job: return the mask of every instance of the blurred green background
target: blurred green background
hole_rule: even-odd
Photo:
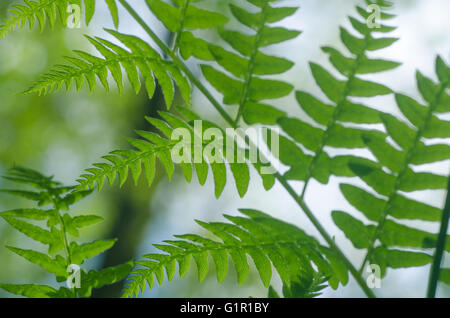
[[[70,55],[73,49],[92,50],[83,34],[107,36],[102,27],[113,27],[103,1],[97,1],[97,12],[89,28],[63,29],[59,23],[54,31],[47,27],[42,34],[37,29],[16,31],[0,41],[0,175],[15,164],[31,167],[68,184],[74,184],[79,175],[102,156],[113,150],[128,147],[124,138],[134,136],[134,129],[152,129],[144,120],[145,115],[155,116],[156,110],[165,108],[159,91],[151,101],[144,92],[135,95],[128,84],[120,97],[114,89],[108,94],[100,86],[92,95],[88,90],[61,92],[43,97],[32,95],[17,95],[55,64],[63,63],[63,55]],[[121,189],[117,187],[107,187],[99,193],[95,193],[75,207],[75,212],[92,212],[103,216],[107,221],[83,233],[86,239],[118,237],[119,241],[115,247],[86,266],[97,268],[118,264],[154,250],[151,244],[170,239],[172,235],[198,231],[193,219],[220,220],[222,213],[235,214],[238,208],[256,208],[301,226],[312,234],[317,234],[284,191],[278,185],[266,194],[258,179],[251,184],[248,195],[243,199],[239,198],[232,185],[228,185],[224,194],[218,201],[214,197],[210,179],[203,188],[194,179],[190,185],[176,175],[170,185],[160,168],[155,184],[149,189],[142,181],[137,188],[129,182]],[[382,55],[404,63],[398,70],[377,76],[377,80],[386,84],[395,90],[418,97],[413,75],[417,68],[433,78],[434,56],[439,53],[445,60],[450,61],[450,2],[446,0],[397,0],[393,11],[399,16],[391,23],[400,27],[395,33],[401,40],[391,48],[384,50]],[[288,27],[305,31],[298,39],[269,49],[272,53],[284,56],[296,62],[296,66],[285,75],[285,79],[293,83],[297,89],[309,90],[320,95],[320,91],[315,87],[308,69],[308,61],[313,61],[329,65],[319,48],[324,45],[343,46],[339,41],[339,25],[349,25],[346,16],[354,14],[354,6],[365,2],[354,0],[337,1],[323,0],[285,0],[284,4],[302,7],[295,15],[282,23]],[[144,294],[147,297],[231,297],[266,296],[266,291],[255,274],[239,289],[233,270],[222,285],[218,285],[212,271],[204,283],[198,284],[194,265],[187,279],[174,281]],[[0,281],[7,283],[52,283],[52,279],[36,266],[28,263],[6,249],[4,245],[29,246],[30,241],[0,220]],[[333,178],[328,186],[312,185],[306,200],[353,261],[360,263],[361,256],[330,221],[329,210],[347,206],[339,193],[337,180]],[[390,270],[380,289],[375,292],[380,296],[423,297],[428,275],[428,267],[418,269]],[[154,18],[145,6],[144,0],[131,2],[166,42],[171,37]],[[193,107],[210,119],[221,122],[210,105],[198,92],[193,92]],[[356,297],[364,296],[352,280],[348,286],[334,291],[326,288],[324,297]],[[148,38],[137,25],[122,11],[120,31]],[[0,210],[22,207],[28,203],[0,194]],[[277,103],[294,116],[302,116],[290,95]],[[444,193],[424,193],[421,198],[438,206],[442,205]],[[95,292],[97,297],[119,296],[121,285],[117,285]],[[396,113],[393,100],[381,98],[374,107]],[[230,1],[206,1],[206,5],[228,14],[227,5]],[[0,20],[4,18],[10,5],[21,1],[2,0],[0,7]],[[440,288],[440,296],[450,296],[450,288]],[[432,168],[448,172],[447,162]],[[216,34],[204,33],[211,41],[217,40]],[[0,180],[0,188],[12,186],[4,180]],[[0,297],[12,296],[0,290]],[[197,72],[195,61],[188,64]],[[275,276],[274,285],[279,288],[279,282]],[[242,6],[244,1],[231,1]]]

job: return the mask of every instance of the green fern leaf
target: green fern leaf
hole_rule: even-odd
[[[64,246],[61,240],[60,232],[53,226],[51,231],[46,230],[40,227],[17,219],[12,217],[3,216],[3,219],[10,224],[10,225],[30,238],[41,243],[45,245],[49,245],[49,253],[52,254],[56,253],[62,250]]]
[[[362,37],[354,35],[344,27],[340,29],[341,39],[347,49],[351,54],[347,56],[336,49],[324,46],[322,50],[329,55],[329,60],[336,70],[344,76],[346,80],[339,80],[323,67],[315,63],[310,63],[311,72],[317,84],[331,103],[327,103],[306,92],[300,91],[296,92],[296,98],[303,111],[313,120],[312,124],[300,119],[283,117],[278,119],[278,124],[287,135],[280,147],[280,160],[290,168],[284,177],[289,180],[297,180],[305,182],[302,193],[302,198],[306,192],[309,181],[313,178],[323,184],[327,184],[331,175],[351,177],[355,175],[354,171],[348,168],[348,163],[352,161],[366,164],[368,160],[349,155],[330,157],[324,147],[348,149],[361,148],[366,147],[365,136],[379,139],[383,139],[387,136],[382,132],[374,130],[368,131],[354,125],[365,124],[377,124],[382,123],[379,112],[370,107],[352,102],[351,97],[371,97],[393,93],[389,88],[381,84],[361,79],[359,74],[370,74],[390,70],[398,67],[400,63],[378,59],[370,59],[367,55],[367,51],[373,51],[386,47],[393,43],[395,39],[374,37],[373,33],[387,33],[395,28],[382,26],[378,29],[370,29],[358,19],[350,17],[350,20],[354,28]],[[366,19],[367,12],[357,7],[359,15]],[[308,155],[297,144],[315,153],[314,156]],[[295,153],[298,160],[293,157],[287,158],[289,152]],[[387,158],[393,162],[394,158]],[[378,185],[384,188],[383,184]],[[348,127],[352,123],[352,128]]]
[[[63,277],[63,279],[67,276],[66,267],[66,262],[64,258],[59,255],[54,259],[45,254],[31,250],[26,250],[14,247],[6,246],[9,250],[24,258],[33,263],[38,265],[43,268],[48,272],[54,274],[59,278]]]
[[[147,260],[136,262],[145,268],[137,268],[129,278],[129,282],[124,290],[123,297],[137,296],[140,292],[144,292],[147,283],[152,288],[156,277],[159,283],[163,284],[165,271],[169,281],[174,277],[176,266],[178,262],[180,278],[187,274],[192,257],[197,265],[199,281],[203,280],[208,272],[208,253],[216,265],[218,283],[222,282],[227,275],[228,254],[234,263],[240,285],[247,280],[249,272],[247,254],[252,258],[264,286],[268,287],[272,276],[272,264],[280,275],[284,283],[292,294],[300,296],[300,290],[309,295],[314,294],[323,288],[317,286],[324,282],[312,266],[313,263],[326,277],[332,277],[337,282],[347,279],[345,265],[342,273],[337,273],[335,269],[342,269],[342,265],[336,256],[328,249],[320,246],[318,242],[295,226],[273,218],[266,214],[253,210],[240,210],[246,217],[224,215],[231,223],[207,223],[198,221],[197,223],[220,240],[219,241],[192,234],[177,236],[178,240],[165,241],[164,245],[155,245],[162,253],[150,254],[145,256]]]
[[[71,235],[76,237],[80,237],[79,230],[79,229],[98,223],[103,221],[103,218],[98,216],[92,215],[83,215],[77,216],[72,218],[68,213],[67,213],[63,215],[63,220],[66,232]]]
[[[69,247],[72,258],[72,262],[76,264],[83,264],[86,259],[91,258],[113,247],[116,241],[115,239],[113,240],[99,240],[88,243],[86,243],[79,245],[73,241]]]
[[[441,270],[440,279],[439,277],[440,281],[441,281],[449,285],[450,285],[450,269],[448,268],[442,268]]]
[[[79,180],[79,190],[92,189],[97,185],[99,190],[103,188],[106,177],[111,186],[119,175],[119,185],[122,186],[128,178],[130,170],[135,185],[144,172],[150,187],[155,174],[155,167],[156,157],[162,163],[170,180],[174,174],[175,168],[174,155],[180,156],[180,142],[171,140],[174,129],[183,128],[188,132],[188,139],[181,143],[182,147],[190,149],[190,153],[180,163],[186,181],[190,182],[194,168],[197,173],[198,180],[201,185],[205,184],[210,166],[213,175],[216,197],[220,197],[226,184],[227,178],[227,164],[235,181],[238,194],[242,197],[246,194],[250,180],[250,174],[248,165],[246,161],[247,152],[238,145],[236,140],[231,141],[232,145],[223,139],[223,146],[217,155],[212,155],[214,146],[213,140],[200,142],[197,147],[196,140],[210,128],[215,128],[222,136],[226,136],[225,131],[218,126],[210,122],[202,121],[202,131],[194,131],[195,123],[186,121],[170,113],[160,112],[159,114],[165,121],[148,117],[147,120],[161,132],[162,136],[151,132],[141,131],[136,132],[145,139],[127,139],[137,150],[116,151],[104,157],[110,163],[102,163],[94,164],[94,168],[87,169],[88,174],[83,174]],[[264,186],[268,189],[274,185],[274,175],[262,175]],[[254,166],[259,173],[263,165],[259,160]],[[245,155],[240,162],[238,158],[240,153]],[[200,158],[195,158],[196,153],[200,153]],[[226,160],[233,155],[235,160]],[[198,152],[194,149],[199,146]],[[182,110],[185,114],[187,109]]]
[[[321,295],[320,291],[327,287],[326,282],[326,278],[321,275],[321,274],[316,272],[308,277],[301,277],[299,282],[293,282],[291,287],[286,286],[288,285],[283,285],[283,296],[286,298],[313,298]]]
[[[442,216],[441,210],[408,197],[400,192],[410,192],[424,190],[447,188],[448,177],[426,172],[416,172],[411,165],[422,165],[450,159],[445,141],[449,136],[448,122],[438,119],[436,109],[447,100],[447,89],[450,83],[449,68],[439,56],[436,61],[436,71],[440,83],[435,82],[418,72],[417,77],[418,88],[427,104],[424,105],[405,95],[397,94],[396,99],[399,108],[409,122],[405,122],[387,114],[381,116],[387,132],[396,145],[384,138],[364,135],[364,140],[368,147],[381,165],[388,169],[384,171],[379,167],[350,163],[350,168],[379,195],[371,193],[351,185],[341,185],[341,191],[352,206],[363,213],[373,224],[368,225],[344,212],[333,212],[333,219],[338,226],[352,242],[356,248],[368,250],[363,265],[367,262],[381,265],[384,276],[387,267],[395,268],[404,267],[422,266],[430,263],[434,259],[427,253],[420,252],[423,250],[428,251],[436,247],[437,235],[411,226],[398,223],[399,220],[419,220],[436,222],[441,220]],[[438,138],[442,140],[428,147],[423,140],[432,140]],[[408,251],[393,248],[406,248],[420,251]],[[450,245],[446,244],[443,250],[450,251]],[[376,246],[378,239],[383,246]]]
[[[293,63],[283,58],[266,55],[260,50],[266,46],[290,40],[298,36],[300,32],[278,27],[269,26],[269,24],[280,21],[296,12],[297,8],[283,7],[272,7],[269,1],[247,1],[260,10],[256,13],[252,13],[231,3],[230,8],[233,15],[240,23],[252,29],[252,34],[248,35],[235,31],[230,31],[222,28],[218,29],[221,38],[235,50],[229,51],[219,46],[211,44],[207,47],[213,58],[202,58],[206,60],[213,60],[235,77],[231,77],[209,65],[202,65],[201,69],[205,77],[212,86],[223,95],[223,102],[228,105],[238,104],[238,113],[235,120],[236,124],[242,116],[247,124],[254,123],[273,124],[278,117],[285,115],[285,113],[268,104],[260,104],[265,100],[281,98],[289,94],[294,89],[291,85],[282,81],[266,79],[262,76],[284,73],[293,67]],[[257,113],[260,107],[261,113]]]
[[[102,217],[94,215],[82,215],[72,218],[72,222],[75,227],[79,229],[96,224],[102,222],[104,219]]]
[[[0,284],[0,288],[1,288],[11,293],[16,295],[23,296],[31,298],[52,298],[51,294],[57,293],[55,289],[49,286],[43,285],[38,285],[28,284],[24,285],[4,284]]]
[[[92,270],[87,273],[83,271],[81,273],[81,288],[78,293],[83,297],[90,297],[92,293],[92,289],[97,289],[101,288],[105,286],[114,284],[123,280],[129,275],[135,263],[131,261],[126,263],[113,267],[106,268],[99,271]]]
[[[28,209],[16,209],[0,212],[0,217],[15,217],[22,218],[39,221],[48,220],[48,226],[52,226],[58,223],[58,216],[55,210]]]
[[[99,38],[86,37],[104,57],[100,58],[81,51],[75,51],[79,57],[70,57],[66,58],[72,65],[59,65],[52,71],[44,76],[23,94],[37,93],[41,95],[60,90],[64,85],[68,91],[75,81],[78,91],[86,80],[92,92],[96,86],[96,76],[108,92],[109,88],[107,76],[109,72],[121,93],[123,89],[123,76],[122,67],[127,75],[128,79],[136,93],[140,92],[141,84],[139,73],[144,77],[142,81],[150,98],[154,95],[156,86],[155,79],[157,79],[162,88],[167,107],[171,107],[174,96],[174,90],[173,79],[177,84],[186,102],[190,104],[191,87],[188,81],[173,63],[162,58],[159,53],[144,41],[135,36],[127,35],[111,30],[106,30],[129,49],[127,50],[109,41]]]
[[[387,268],[398,268],[417,267],[424,266],[432,262],[432,257],[426,253],[405,251],[406,250],[388,249],[380,246],[375,248],[373,252],[373,264],[379,264],[381,271],[382,276],[384,276],[386,272]]]

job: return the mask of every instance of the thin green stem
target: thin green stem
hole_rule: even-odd
[[[449,225],[450,213],[450,179],[449,177],[448,189],[445,206],[443,211],[440,230],[438,237],[433,263],[430,270],[430,275],[427,293],[427,298],[433,298],[436,296],[436,292],[441,270],[441,265],[445,248],[447,237],[447,233]]]
[[[234,129],[238,126],[236,124],[219,103],[199,80],[194,75],[189,69],[159,38],[143,20],[132,7],[128,4],[126,0],[119,0],[119,1],[129,13],[142,27],[160,48],[172,59],[174,63],[182,69],[192,82],[205,96],[222,116]],[[322,225],[305,203],[302,198],[299,197],[295,191],[284,178],[278,172],[275,177],[283,186],[289,194],[296,202],[329,245],[338,255],[342,259],[349,270],[366,295],[371,298],[375,298],[375,295],[371,289],[370,290],[361,276],[352,264],[338,247]]]
[[[60,213],[60,211],[57,202],[59,199],[59,197],[54,198],[51,194],[51,197],[52,203],[55,209],[55,213],[58,215],[58,219],[60,227],[61,239],[63,242],[67,263],[66,264],[68,268],[72,263],[72,259],[68,242],[67,232],[66,230],[64,221]],[[74,298],[77,298],[77,293],[75,288],[73,286],[72,291]]]

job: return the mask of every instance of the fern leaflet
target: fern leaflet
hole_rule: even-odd
[[[87,38],[101,54],[103,59],[82,51],[74,51],[79,57],[65,57],[70,64],[56,66],[54,70],[45,75],[37,82],[32,85],[25,93],[47,94],[53,91],[59,91],[64,84],[69,91],[74,80],[79,91],[86,79],[91,91],[95,90],[97,77],[102,85],[109,91],[109,86],[107,78],[109,71],[121,94],[123,87],[123,67],[136,94],[140,91],[141,83],[138,73],[142,75],[149,98],[153,97],[156,88],[155,79],[157,79],[162,89],[168,110],[172,106],[175,90],[172,79],[176,82],[186,103],[190,105],[191,85],[173,61],[165,59],[145,41],[134,36],[122,34],[112,30],[106,30],[127,48],[126,49],[102,38]],[[162,1],[149,0],[147,3],[149,7],[168,28],[180,35],[176,41],[176,45],[181,42],[180,47],[187,47],[186,38],[187,30],[183,34],[184,40],[180,40],[181,31],[185,27],[190,29],[211,28],[224,24],[228,20],[220,14],[197,8],[188,2],[178,1],[178,4],[183,6],[183,10],[174,7]],[[196,40],[191,33],[192,41]],[[177,25],[176,31],[172,25]],[[202,40],[196,38],[197,42]]]
[[[199,29],[207,29],[220,27],[228,21],[226,17],[216,12],[198,8],[192,3],[201,2],[203,0],[177,0],[171,1],[173,5],[161,0],[146,0],[147,5],[152,12],[167,29],[174,34],[175,40],[172,49],[175,53],[178,49],[185,60],[192,56],[204,59],[213,59],[208,50],[208,43],[204,40],[195,36],[192,32]]]

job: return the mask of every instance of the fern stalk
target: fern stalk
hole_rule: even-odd
[[[61,227],[61,238],[64,245],[64,249],[66,257],[67,262],[66,267],[67,265],[67,269],[72,263],[72,256],[70,251],[69,246],[66,227],[62,216],[61,215],[59,208],[56,203],[55,199],[52,196],[51,200],[57,214],[59,223]],[[72,291],[74,299],[75,298],[77,298],[77,293],[75,287],[72,287]],[[58,198],[56,199],[60,200],[59,196],[57,196]]]
[[[201,83],[184,63],[153,31],[145,22],[134,9],[130,6],[126,0],[118,0],[121,4],[128,12],[141,26],[152,39],[161,49],[166,54],[170,57],[175,64],[181,68],[191,81],[205,96],[209,100],[226,122],[234,128],[237,128],[237,122],[235,122],[223,108],[220,103],[216,100],[206,87]],[[278,173],[277,172],[276,178],[283,186],[289,194],[295,201],[319,232],[329,245],[342,259],[351,273],[366,295],[371,298],[376,297],[372,290],[370,290],[360,274],[334,242],[333,240],[306,204],[303,197],[299,197],[293,188],[288,184],[287,180]]]
[[[440,231],[438,237],[433,263],[431,267],[428,287],[427,294],[427,298],[435,298],[436,294],[437,287],[441,272],[441,265],[445,248],[447,237],[447,233],[449,225],[450,215],[450,178],[448,184],[448,189],[445,206],[443,213],[441,222]]]
[[[290,186],[286,179],[277,172],[276,177],[277,179],[301,208],[305,214],[326,241],[331,248],[338,254],[349,270],[354,278],[357,282],[366,295],[370,298],[374,298],[376,297],[372,290],[368,287],[361,274],[353,265],[344,254],[337,245],[314,215],[305,202],[303,198],[298,196],[294,189]]]
[[[376,228],[370,244],[370,246],[359,271],[362,274],[365,265],[372,255],[375,248],[375,244],[379,236],[383,229],[388,216],[393,201],[396,195],[399,190],[400,184],[403,177],[407,172],[409,168],[409,165],[416,149],[423,135],[423,133],[432,118],[434,110],[439,104],[449,82],[444,82],[441,86],[434,100],[430,105],[425,119],[422,124],[417,131],[416,136],[414,142],[412,146],[408,151],[406,155],[404,164],[402,169],[399,173],[396,180],[395,185],[389,197],[381,218]],[[442,243],[445,245],[445,241]],[[444,249],[444,246],[440,247]]]

